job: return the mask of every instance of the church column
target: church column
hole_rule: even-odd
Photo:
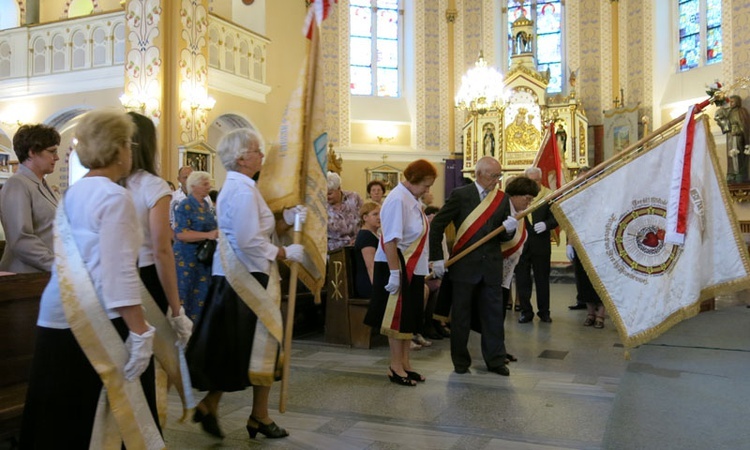
[[[206,140],[208,113],[213,106],[212,101],[207,95],[208,53],[207,37],[208,21],[208,0],[175,0],[171,1],[137,0],[128,0],[126,19],[127,23],[125,91],[121,100],[128,109],[136,110],[151,118],[157,126],[161,163],[161,175],[169,180],[176,178],[179,163],[177,147],[182,144]]]

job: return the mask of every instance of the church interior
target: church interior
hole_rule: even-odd
[[[473,166],[481,156],[496,157],[509,177],[533,165],[547,126],[552,123],[567,179],[614,157],[702,101],[715,82],[732,88],[727,94],[750,98],[750,1],[735,0],[338,0],[320,27],[322,88],[316,98],[323,103],[329,170],[340,173],[343,188],[366,198],[366,184],[375,178],[395,185],[408,163],[423,157],[438,168],[433,205],[442,205],[452,189],[472,177]],[[240,392],[229,396],[221,417],[228,434],[222,443],[202,434],[195,424],[179,422],[179,400],[171,393],[165,439],[171,448],[400,448],[550,449],[555,448],[742,448],[750,438],[744,418],[750,389],[741,386],[750,351],[744,293],[716,299],[715,309],[675,328],[654,342],[632,350],[632,359],[626,359],[614,326],[598,331],[579,327],[584,316],[566,307],[575,300],[575,288],[566,273],[565,245],[553,246],[552,264],[559,269],[552,288],[554,325],[518,326],[513,316],[506,322],[507,339],[519,358],[507,380],[479,370],[468,379],[452,374],[447,340],[437,341],[414,356],[430,378],[426,385],[395,396],[382,370],[388,347],[378,346],[366,350],[334,345],[295,329],[289,413],[276,416],[293,434],[282,442],[248,442],[242,431],[247,401]],[[14,133],[22,123],[46,123],[61,133],[60,160],[46,181],[61,194],[85,172],[76,157],[75,127],[82,114],[101,107],[141,112],[157,125],[161,176],[176,183],[179,168],[186,165],[209,172],[219,190],[227,175],[214,150],[221,137],[234,129],[250,127],[262,133],[268,150],[278,143],[280,127],[310,44],[303,31],[311,2],[299,0],[0,0],[0,186],[19,165],[11,144]],[[722,106],[713,104],[706,108],[728,198],[746,242],[750,242],[750,174],[743,154],[714,119]],[[491,99],[464,92],[473,70],[492,68]],[[715,428],[702,421],[711,414]]]

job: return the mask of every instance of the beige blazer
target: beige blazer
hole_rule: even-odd
[[[53,239],[53,227],[58,199],[56,194],[44,184],[32,171],[22,164],[19,164],[17,173],[7,180],[0,191],[0,219],[5,232],[6,246],[0,264],[0,271],[23,273],[50,271],[54,262]]]

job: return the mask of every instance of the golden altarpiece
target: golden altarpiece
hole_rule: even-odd
[[[504,173],[518,173],[531,166],[540,147],[546,125],[551,121],[555,122],[557,139],[569,180],[579,167],[588,166],[587,117],[575,94],[575,73],[571,72],[569,82],[570,88],[568,96],[558,95],[550,98],[546,94],[550,73],[537,71],[533,36],[534,22],[522,15],[511,26],[510,68],[505,78],[506,99],[502,105],[483,114],[472,114],[462,131],[463,154],[463,171],[467,177],[473,177],[474,167],[478,159],[488,155],[497,158],[501,164]]]

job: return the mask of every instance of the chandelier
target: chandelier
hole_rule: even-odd
[[[502,75],[492,67],[488,67],[487,63],[483,56],[483,52],[480,50],[478,58],[474,68],[468,70],[466,74],[462,76],[461,86],[455,99],[456,107],[462,110],[466,110],[473,114],[484,115],[488,110],[498,109],[502,103],[503,99],[503,89],[504,87]]]

